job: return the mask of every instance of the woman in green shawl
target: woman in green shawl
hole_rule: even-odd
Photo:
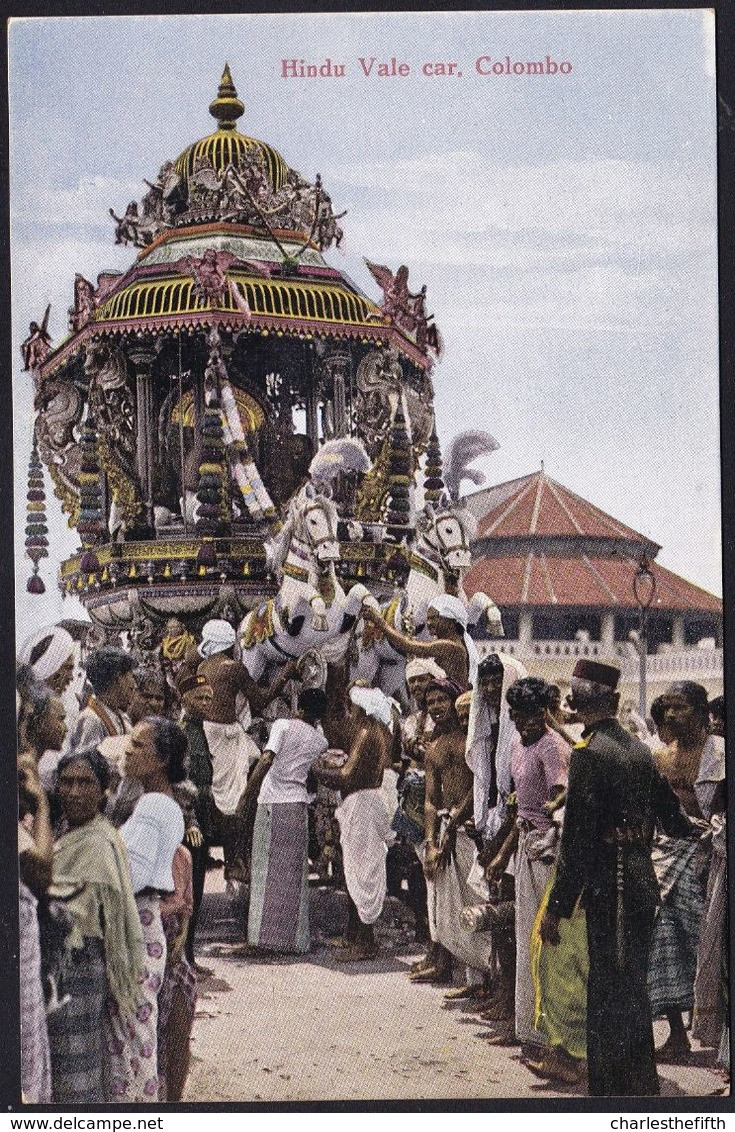
[[[143,943],[140,922],[133,893],[126,850],[120,836],[102,812],[110,777],[109,766],[99,751],[93,748],[66,755],[59,763],[57,773],[57,793],[67,828],[54,845],[53,882],[83,882],[83,888],[67,905],[73,916],[73,928],[66,942],[68,955],[64,988],[71,1000],[49,1017],[53,1101],[59,1104],[94,1103],[111,1099],[105,1084],[105,1008],[108,998],[115,1000],[121,1014],[134,1013],[139,981],[143,968]]]

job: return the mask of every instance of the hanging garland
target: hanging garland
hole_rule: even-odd
[[[225,532],[227,528],[227,501],[225,496],[224,439],[220,402],[216,394],[208,394],[202,429],[202,461],[200,465],[197,492],[198,509],[195,527],[198,534],[212,538]],[[217,560],[215,550],[210,541],[203,541],[197,555],[197,566],[200,572],[215,568]]]
[[[47,590],[39,572],[40,559],[48,557],[48,534],[43,469],[39,456],[34,428],[32,450],[28,471],[27,512],[27,524],[25,530],[25,552],[33,564],[33,572],[27,583],[27,593],[41,595]]]
[[[411,442],[409,437],[402,405],[400,400],[396,408],[390,432],[390,450],[388,470],[388,488],[387,521],[389,527],[406,528],[410,526],[411,505],[410,500],[410,489],[413,473]]]
[[[427,448],[426,455],[424,486],[425,501],[433,505],[437,505],[445,488],[443,477],[443,463],[435,423],[432,427],[432,431]]]

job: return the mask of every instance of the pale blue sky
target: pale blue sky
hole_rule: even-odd
[[[12,22],[10,32],[13,355],[16,415],[16,490],[23,495],[30,433],[30,379],[20,371],[19,341],[51,300],[51,334],[63,337],[75,270],[94,280],[101,269],[129,267],[135,251],[115,247],[108,206],[120,213],[164,162],[214,126],[207,111],[226,59],[246,109],[239,128],[272,144],[310,180],[319,171],[338,211],[347,208],[344,246],[327,257],[379,299],[362,257],[391,265],[409,264],[412,287],[424,283],[447,349],[435,372],[438,426],[444,444],[464,426],[486,427],[502,447],[481,465],[494,483],[545,467],[551,476],[664,546],[658,561],[713,592],[720,592],[714,33],[711,19],[700,11],[442,13],[33,19]],[[547,54],[574,67],[566,77],[480,77],[475,58],[543,59]],[[61,612],[50,565],[43,570],[50,593],[41,602],[25,598],[26,562],[18,551],[19,614],[51,619]],[[282,58],[346,63],[345,79],[282,79]],[[406,78],[363,77],[358,57],[409,62]],[[457,61],[463,77],[426,78],[421,63]],[[53,506],[62,558],[76,546]],[[22,540],[23,498],[19,497],[17,529]]]

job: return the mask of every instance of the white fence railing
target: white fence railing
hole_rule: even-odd
[[[633,644],[617,641],[612,648],[600,642],[560,641],[535,641],[528,643],[505,639],[497,641],[477,641],[477,649],[481,658],[492,652],[504,652],[518,659],[532,672],[545,667],[561,665],[573,665],[577,659],[617,659],[625,683],[637,683],[639,670],[638,654]],[[658,684],[681,680],[690,680],[706,684],[723,680],[723,650],[719,648],[702,648],[692,647],[648,656],[646,667],[648,682]]]

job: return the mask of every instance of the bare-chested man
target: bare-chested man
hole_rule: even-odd
[[[387,846],[395,839],[387,802],[382,789],[384,772],[390,768],[393,741],[391,732],[392,703],[380,690],[354,686],[349,694],[354,722],[353,736],[348,757],[341,767],[322,762],[313,767],[314,774],[328,786],[341,791],[342,801],[335,814],[339,823],[345,879],[348,892],[348,923],[344,938],[347,946],[340,956],[340,961],[349,962],[375,957],[377,950],[373,926],[382,912],[387,887],[386,864]]]
[[[427,886],[423,868],[423,843],[425,780],[424,763],[426,744],[431,741],[434,725],[426,709],[425,692],[432,680],[446,678],[446,673],[431,658],[421,659],[414,658],[406,664],[406,682],[414,710],[400,721],[400,735],[402,744],[401,763],[398,787],[399,806],[407,823],[408,834],[399,832],[398,840],[388,853],[389,891],[401,899],[405,899],[403,888],[405,882],[409,905],[415,916],[417,942],[430,940],[427,954],[411,966],[411,974],[434,966],[435,934],[428,918]]]
[[[663,1047],[657,1051],[657,1059],[664,1062],[686,1060],[690,1047],[681,1012],[692,1010],[699,930],[704,907],[707,858],[704,843],[670,838],[661,833],[656,836],[652,858],[661,890],[661,903],[654,928],[649,961],[649,990],[653,1018],[665,1016],[670,1025],[670,1034]],[[709,705],[705,687],[692,682],[685,681],[671,684],[660,701],[664,724],[673,738],[665,748],[654,752],[655,762],[677,796],[685,812],[707,830],[695,791],[702,756],[709,737]]]
[[[246,876],[243,860],[244,813],[239,805],[246,787],[249,770],[259,758],[261,752],[247,733],[251,720],[251,709],[258,713],[276,696],[295,673],[295,664],[285,664],[271,688],[263,689],[252,678],[245,667],[234,658],[235,630],[227,621],[215,619],[205,623],[198,652],[202,660],[198,668],[198,674],[205,677],[212,690],[212,700],[204,730],[212,760],[213,774],[211,788],[216,809],[227,818],[237,816],[236,828],[225,844],[225,879],[242,881]]]
[[[423,768],[426,744],[430,741],[434,725],[426,707],[426,690],[433,680],[446,678],[447,674],[437,663],[430,658],[424,659],[413,659],[406,664],[406,682],[415,710],[403,719],[401,726],[403,745],[403,756],[412,768]]]
[[[466,611],[461,601],[449,595],[440,595],[430,603],[427,614],[426,627],[434,640],[420,641],[399,632],[383,620],[379,612],[367,606],[363,607],[362,616],[384,635],[398,652],[410,657],[433,659],[457,685],[460,692],[464,691],[472,681],[477,665],[477,656],[474,644],[466,633],[467,623]]]
[[[465,759],[466,734],[459,720],[455,706],[459,689],[449,680],[430,683],[426,693],[427,708],[434,722],[434,738],[427,748],[425,824],[426,840],[425,873],[433,888],[436,932],[440,945],[467,967],[465,985],[451,997],[484,997],[484,977],[489,968],[491,941],[487,933],[472,934],[463,930],[458,919],[463,907],[479,902],[466,883],[475,858],[475,846],[464,826],[473,812],[474,779]],[[448,981],[452,971],[437,965],[434,981]],[[431,979],[431,972],[426,972],[422,980]]]
[[[229,725],[239,720],[248,726],[250,712],[258,714],[282,691],[288,681],[296,676],[297,669],[294,661],[284,664],[270,688],[264,688],[255,681],[243,664],[234,659],[235,631],[228,622],[215,620],[205,623],[202,640],[198,652],[204,658],[198,666],[198,672],[205,676],[213,691],[213,700],[211,709],[211,722]]]

